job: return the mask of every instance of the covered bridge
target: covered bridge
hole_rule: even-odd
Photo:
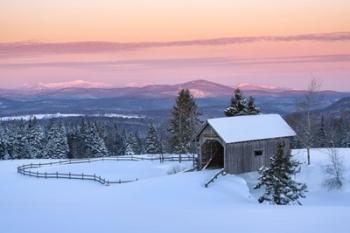
[[[208,168],[223,168],[228,173],[234,174],[255,171],[261,167],[270,163],[270,157],[276,152],[278,143],[285,143],[285,149],[287,153],[290,149],[290,144],[291,140],[296,134],[293,130],[283,119],[279,114],[261,114],[256,115],[216,118],[207,120],[202,128],[197,135],[198,151],[198,162],[199,169]]]

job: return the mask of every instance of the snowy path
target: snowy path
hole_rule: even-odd
[[[148,175],[148,178],[129,184],[105,187],[91,182],[37,179],[17,174],[16,167],[29,161],[0,161],[0,232],[9,233],[29,232],[44,233],[108,232],[132,233],[141,232],[163,233],[182,232],[229,232],[248,233],[280,232],[287,233],[303,232],[314,233],[349,233],[348,220],[350,216],[350,204],[349,179],[344,190],[337,192],[329,192],[317,185],[322,179],[319,172],[321,164],[324,164],[325,156],[317,152],[314,156],[314,164],[310,167],[305,168],[299,178],[307,181],[310,188],[307,199],[303,200],[304,206],[279,206],[259,205],[250,193],[246,181],[251,183],[255,174],[245,174],[251,178],[244,179],[239,176],[228,175],[220,178],[206,189],[203,185],[216,171],[209,171],[157,176]],[[133,168],[125,166],[125,170],[119,175],[131,173],[148,168],[149,164],[143,163]],[[106,169],[106,176],[111,172],[102,163],[100,169]],[[350,158],[346,158],[346,166],[349,171]],[[166,169],[158,168],[165,173]],[[348,149],[344,154],[350,153]]]

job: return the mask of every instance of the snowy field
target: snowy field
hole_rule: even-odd
[[[57,172],[62,173],[88,174],[92,175],[94,174],[101,177],[111,181],[125,180],[146,179],[156,177],[165,176],[174,173],[174,171],[178,172],[186,170],[192,168],[193,162],[186,161],[181,163],[177,162],[165,161],[164,163],[160,163],[159,160],[152,160],[154,161],[146,160],[135,161],[111,160],[101,160],[93,162],[78,164],[58,165],[48,166],[44,166],[38,169],[30,169],[35,172],[37,171],[42,172],[53,173]],[[40,160],[44,162],[46,160]]]
[[[156,161],[121,161],[114,163],[106,162],[45,168],[40,169],[66,171],[70,170],[102,173],[106,176],[124,176],[128,178],[141,178],[136,182],[119,185],[104,186],[94,182],[74,180],[38,179],[17,174],[16,167],[32,161],[0,161],[0,232],[8,233],[31,232],[42,233],[77,232],[119,232],[123,233],[140,232],[184,233],[189,232],[219,232],[256,233],[273,232],[348,233],[350,229],[347,222],[350,216],[350,149],[342,149],[341,153],[344,159],[346,184],[341,191],[329,191],[321,185],[324,178],[323,169],[328,157],[326,150],[312,150],[312,166],[303,165],[302,173],[296,179],[306,182],[309,187],[307,198],[302,200],[303,206],[282,206],[260,205],[256,200],[258,193],[250,188],[255,184],[256,172],[238,176],[232,175],[222,176],[206,189],[202,185],[217,171],[213,170],[200,172],[180,173],[167,176],[167,172],[176,162],[161,164]],[[303,150],[294,151],[295,157],[304,162],[306,158]]]

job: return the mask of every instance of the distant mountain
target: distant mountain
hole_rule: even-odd
[[[245,83],[232,87],[204,80],[198,80],[172,85],[149,85],[141,87],[109,87],[109,85],[102,83],[89,82],[81,80],[77,80],[72,82],[55,83],[47,84],[40,84],[30,87],[25,87],[22,94],[26,94],[30,97],[39,97],[72,99],[70,98],[83,99],[110,98],[132,96],[141,96],[159,98],[176,96],[181,89],[185,88],[189,89],[196,98],[207,98],[231,96],[235,88],[241,88],[246,95],[259,96],[293,96],[303,95],[306,91],[289,89],[266,85],[258,85]],[[333,91],[328,91],[323,94],[330,95],[338,95],[343,98],[344,94]],[[0,97],[2,93],[0,90]]]
[[[30,87],[27,87],[21,90],[12,90],[0,89],[0,116],[52,113],[85,113],[92,114],[107,113],[130,114],[140,114],[155,117],[153,116],[165,117],[169,112],[179,91],[184,88],[190,89],[192,93],[196,98],[200,109],[203,113],[203,117],[214,117],[223,116],[223,110],[229,105],[232,94],[237,87],[241,88],[246,96],[254,96],[257,104],[264,113],[278,113],[284,115],[296,111],[296,103],[304,96],[305,91],[262,85],[242,84],[235,87],[231,87],[204,80],[198,80],[172,85],[149,85],[142,87],[106,87],[100,83],[91,83],[79,80],[72,82],[48,84]],[[343,98],[350,96],[350,93],[345,93],[333,91],[322,91],[321,106],[323,108],[328,107],[341,110],[342,102],[335,103]]]
[[[35,85],[24,86],[23,88],[28,90],[35,91],[40,91],[55,90],[71,88],[111,88],[112,86],[108,84],[100,82],[91,82],[83,80],[74,80],[72,81],[65,82],[47,83],[43,83],[41,82]]]
[[[350,96],[348,97],[344,97],[323,109],[319,111],[321,114],[325,114],[330,115],[340,116],[345,113],[349,114],[350,112]]]
[[[95,82],[89,82],[80,80],[70,82],[38,84],[33,86],[28,86],[23,89],[21,95],[26,95],[29,97],[49,98],[78,99],[95,99],[99,98],[130,97],[141,96],[158,98],[171,97],[175,97],[181,89],[185,88],[189,89],[196,98],[209,98],[231,96],[235,88],[239,88],[243,90],[245,95],[260,96],[299,96],[305,94],[306,91],[283,88],[267,85],[260,85],[244,83],[240,84],[235,87],[232,87],[204,80],[198,80],[172,85],[149,85],[141,87],[111,87],[107,84]],[[344,93],[341,93],[333,91],[323,91],[324,96],[325,95],[344,97]],[[8,97],[9,95],[8,91],[5,96],[0,89],[0,96]]]

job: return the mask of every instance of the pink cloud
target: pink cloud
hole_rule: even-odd
[[[71,54],[90,53],[113,52],[128,50],[135,50],[151,48],[197,46],[219,46],[244,43],[265,42],[278,42],[301,41],[319,41],[323,42],[344,41],[350,41],[350,32],[336,32],[332,33],[304,34],[285,36],[269,36],[247,37],[231,37],[211,39],[186,40],[182,41],[147,42],[131,43],[105,42],[101,41],[79,42],[48,43],[42,42],[24,42],[0,43],[0,57],[9,57],[27,55],[56,54]]]

